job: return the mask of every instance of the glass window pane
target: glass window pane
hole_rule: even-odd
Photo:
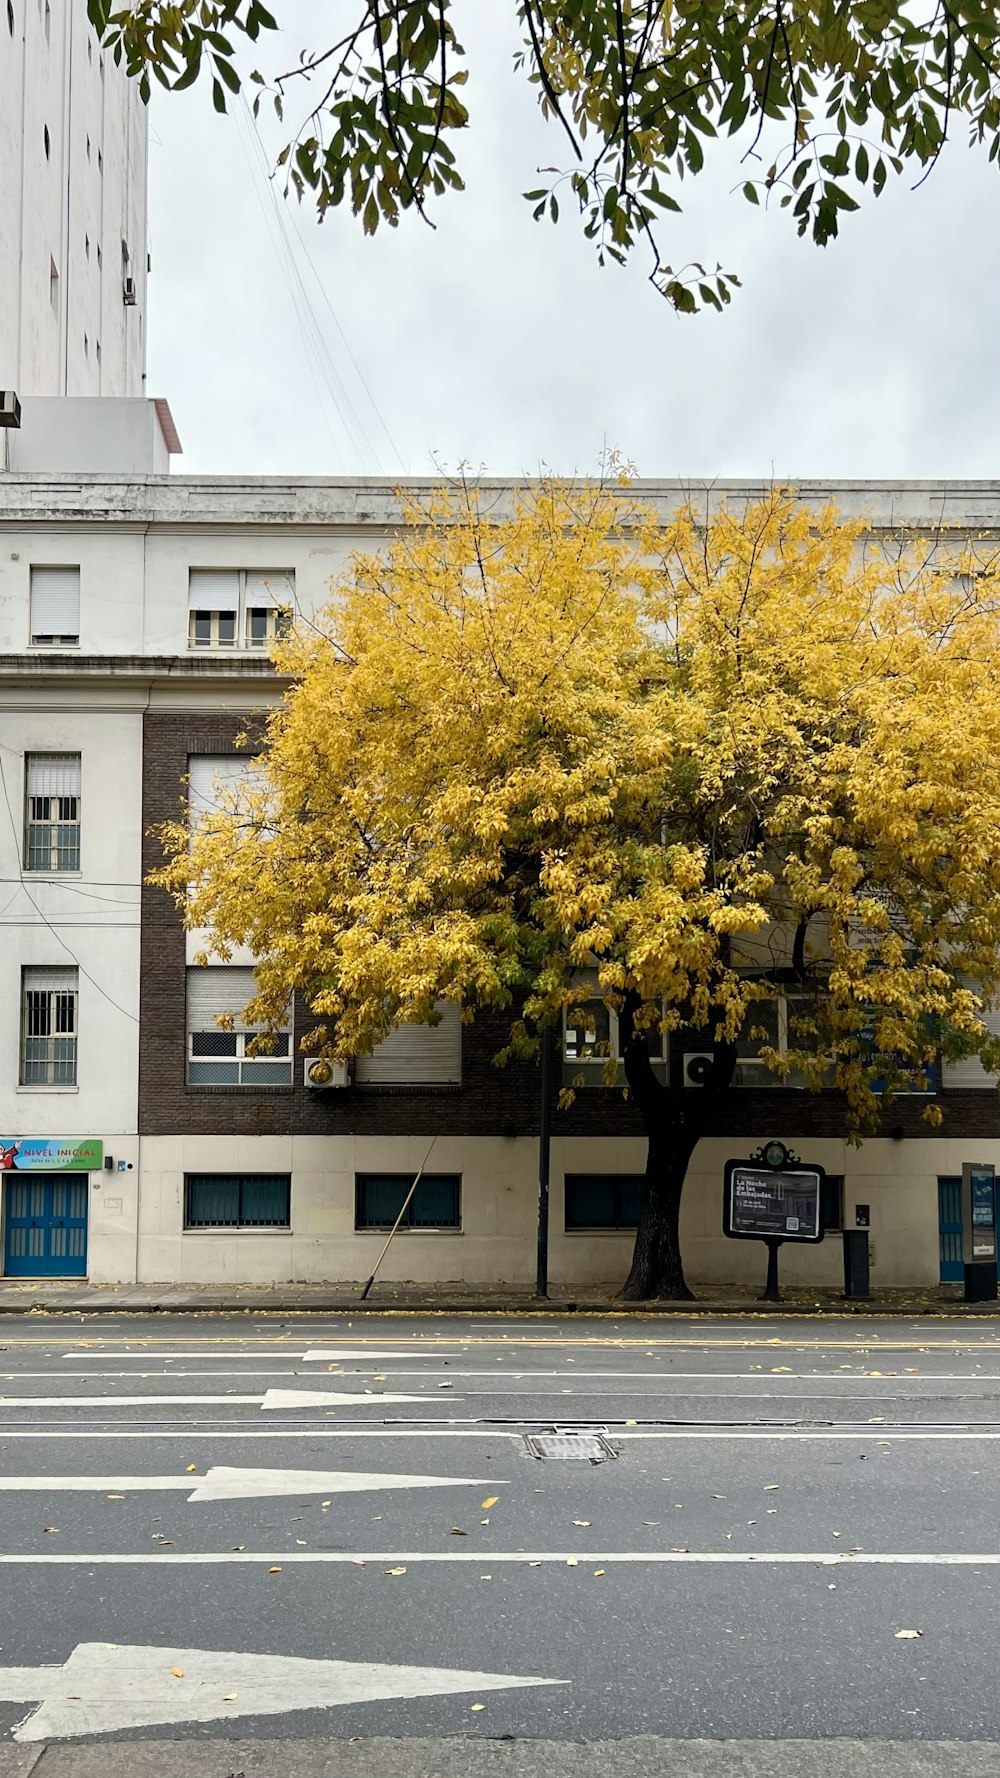
[[[610,1053],[611,1031],[611,1013],[600,999],[590,999],[566,1015],[565,1052],[566,1060],[605,1060]],[[586,1022],[575,1017],[578,1011],[586,1014]]]
[[[263,646],[267,640],[268,630],[268,612],[266,608],[254,608],[247,611],[247,638],[249,646]]]
[[[613,1228],[615,1224],[615,1181],[604,1176],[567,1175],[565,1182],[565,1228]]]
[[[458,1227],[460,1222],[459,1204],[460,1184],[458,1176],[425,1176],[418,1185],[408,1213],[408,1224],[413,1227]]]
[[[189,633],[189,639],[196,646],[211,646],[211,613],[207,611],[193,611],[190,618]]]
[[[191,1054],[196,1057],[218,1056],[223,1057],[235,1057],[238,1052],[238,1038],[236,1033],[217,1030],[194,1032],[191,1037]]]
[[[206,1175],[188,1176],[186,1184],[186,1209],[185,1222],[187,1227],[237,1226],[239,1219],[239,1179],[235,1177]]]
[[[188,1080],[190,1084],[209,1085],[238,1085],[240,1064],[236,1060],[229,1062],[190,1062],[188,1066]]]
[[[245,1176],[240,1182],[240,1225],[246,1227],[289,1227],[290,1179],[286,1176],[261,1176]]]
[[[248,1058],[241,1063],[241,1083],[248,1086],[289,1085],[292,1081],[292,1065],[290,1060],[263,1058],[258,1059]]]
[[[645,1182],[643,1176],[622,1176],[619,1181],[619,1203],[618,1226],[622,1228],[638,1228]]]
[[[236,626],[236,616],[235,612],[228,611],[217,613],[219,645],[224,646],[235,644]]]

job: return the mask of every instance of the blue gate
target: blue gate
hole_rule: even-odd
[[[940,1282],[961,1281],[963,1277],[961,1192],[962,1181],[960,1176],[938,1177],[940,1260]]]
[[[70,1178],[39,1175],[17,1179],[8,1174],[5,1181],[4,1222],[4,1275],[14,1277],[42,1277],[85,1276],[87,1265],[87,1219],[88,1177],[83,1175]]]

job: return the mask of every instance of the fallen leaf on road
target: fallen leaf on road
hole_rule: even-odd
[[[764,1484],[762,1490],[766,1492],[771,1491],[775,1491],[780,1488],[780,1484]]]
[[[404,1575],[407,1571],[405,1566],[399,1566],[386,1571],[385,1570],[386,1575],[396,1577]]]
[[[298,1538],[297,1537],[295,1541],[297,1545],[304,1547],[306,1546],[306,1540]]]
[[[637,1425],[637,1421],[634,1419],[627,1419],[625,1422],[626,1427],[633,1427]]]
[[[278,1565],[273,1565],[268,1570],[268,1574],[277,1574],[282,1572],[282,1568]]]
[[[331,1500],[327,1500],[320,1503],[322,1508],[325,1509],[329,1508],[331,1505]]]
[[[573,1520],[572,1522],[575,1526],[587,1528],[591,1526],[591,1521]]]
[[[466,1536],[468,1535],[467,1531],[461,1528],[452,1526],[450,1529],[450,1534],[458,1536]]]
[[[177,1678],[184,1678],[184,1671],[178,1667],[173,1667],[169,1670],[173,1676]]]
[[[481,1581],[491,1581],[492,1577],[490,1574],[482,1574],[480,1577]]]
[[[186,1473],[194,1473],[198,1466],[194,1463],[187,1465]]]
[[[782,1373],[790,1373],[791,1367],[785,1366],[771,1367],[773,1374]]]
[[[543,1565],[537,1561],[532,1561],[528,1563],[529,1567],[535,1568],[539,1568]]]
[[[439,1390],[452,1389],[453,1387],[453,1383],[449,1382],[438,1383]]]
[[[236,1553],[244,1551],[246,1546],[244,1545],[240,1545],[238,1546],[231,1546],[234,1553]]]
[[[575,1556],[568,1557],[565,1565],[572,1566],[579,1565],[578,1560]]]
[[[42,1527],[44,1533],[50,1534],[54,1534],[58,1532],[58,1528],[50,1526]]]
[[[779,1509],[766,1509],[768,1516],[776,1515],[778,1510]]]
[[[836,1583],[827,1583],[827,1590],[836,1590]]]
[[[906,1639],[904,1640],[916,1639],[922,1636],[923,1632],[918,1629],[901,1629],[895,1633],[894,1639]]]
[[[716,1500],[726,1500],[727,1497],[723,1494],[713,1494],[712,1498]]]
[[[489,1510],[499,1502],[499,1496],[489,1496],[481,1502],[481,1510]]]
[[[478,1712],[484,1710],[485,1706],[482,1702],[471,1705],[470,1710],[473,1712]]]
[[[105,1497],[109,1500],[125,1500],[125,1494],[109,1494]]]
[[[603,1568],[593,1571],[595,1578],[604,1576],[606,1572]]]

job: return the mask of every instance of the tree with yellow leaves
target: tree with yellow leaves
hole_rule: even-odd
[[[338,1057],[367,1052],[399,1023],[433,1020],[440,1001],[509,1011],[509,1039],[497,1062],[531,1054],[564,1017],[594,1028],[594,995],[618,1015],[622,1070],[649,1139],[646,1187],[626,1298],[687,1295],[677,1234],[681,1192],[696,1141],[717,1126],[741,1041],[754,1041],[775,1075],[840,1097],[848,1136],[876,1127],[892,1091],[927,1076],[942,1054],[1000,1062],[983,1014],[1000,999],[1000,576],[968,544],[884,547],[864,527],[775,491],[735,511],[718,502],[656,517],[628,489],[541,482],[486,509],[473,487],[441,492],[408,519],[385,553],[356,558],[319,626],[278,646],[292,689],[266,725],[263,781],[235,793],[192,834],[184,822],[163,830],[168,861],[155,880],[172,889],[190,927],[214,926],[219,950],[247,944],[258,959],[252,1018],[277,1027],[293,990],[305,994],[318,1023],[303,1045]],[[712,1054],[700,1091],[653,1063],[667,1048]],[[794,1008],[786,1043],[769,1042],[767,1012],[779,990]]]

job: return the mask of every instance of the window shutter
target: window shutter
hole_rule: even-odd
[[[246,604],[248,608],[260,608],[292,605],[294,601],[294,573],[290,570],[267,570],[263,571],[246,571]]]
[[[191,755],[188,760],[188,799],[191,812],[194,816],[217,810],[220,805],[220,789],[234,788],[247,783],[259,784],[263,777],[256,759],[240,755]]]
[[[357,1057],[355,1075],[357,1082],[373,1084],[461,1084],[461,1044],[462,1028],[459,1008],[453,1002],[439,1002],[437,1008],[442,1014],[441,1022],[437,1025],[399,1025],[370,1055]]]
[[[76,992],[78,983],[78,971],[73,968],[26,967],[23,971],[23,983],[25,992],[40,991],[71,993]]]
[[[998,1077],[986,1071],[977,1057],[970,1057],[957,1060],[943,1060],[942,1083],[945,1087],[975,1089],[996,1088]],[[1000,1008],[984,1012],[983,1021],[990,1033],[1000,1034]]]
[[[28,754],[26,765],[26,794],[30,797],[53,797],[80,798],[81,762],[79,754]]]
[[[80,571],[78,567],[32,567],[30,578],[31,616],[31,634],[33,640],[38,637],[79,638]]]
[[[233,612],[237,611],[239,599],[239,578],[237,570],[200,570],[192,569],[189,573],[189,609]]]
[[[217,1016],[228,1013],[235,1015],[233,1029],[239,1031],[256,1031],[261,1027],[246,1024],[240,1016],[241,1010],[253,995],[255,988],[253,969],[240,967],[206,967],[194,966],[187,970],[187,995],[188,1033],[217,1030]]]

